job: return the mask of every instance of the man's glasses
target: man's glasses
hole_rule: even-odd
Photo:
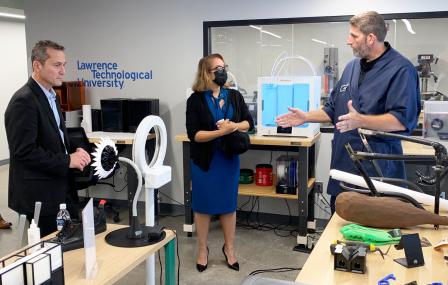
[[[216,66],[215,68],[211,69],[211,72],[215,72],[217,71],[219,72],[228,71],[228,65],[224,65],[226,66]]]

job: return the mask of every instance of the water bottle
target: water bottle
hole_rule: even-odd
[[[68,222],[72,219],[70,219],[70,215],[66,208],[66,204],[65,203],[61,203],[63,204],[60,204],[60,209],[58,213],[56,218],[57,230],[60,231],[62,230],[66,222]]]

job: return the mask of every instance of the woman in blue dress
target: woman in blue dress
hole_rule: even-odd
[[[254,123],[242,96],[238,91],[226,88],[225,84],[227,80],[226,66],[223,57],[217,53],[202,58],[199,62],[196,78],[192,88],[194,92],[187,101],[186,120],[186,128],[190,142],[192,193],[192,204],[197,232],[198,242],[198,254],[196,268],[200,273],[207,268],[208,260],[208,253],[207,240],[210,221],[212,215],[219,215],[224,237],[224,243],[222,250],[228,267],[234,270],[239,270],[239,265],[237,261],[234,249],[234,243],[236,224],[236,213],[240,162],[238,155],[228,155],[221,150],[221,137],[236,131],[246,132],[253,128]]]

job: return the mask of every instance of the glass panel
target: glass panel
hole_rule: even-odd
[[[448,25],[448,18],[437,18],[435,19],[400,19],[388,21],[392,24],[390,30],[396,31],[394,39],[396,49],[410,60],[415,65],[422,69],[419,73],[421,89],[423,98],[428,97],[438,91],[448,96],[448,80],[447,76],[448,64],[448,38],[444,36]],[[432,55],[432,61],[427,57],[422,57],[419,63],[419,55]]]
[[[349,21],[337,22],[307,23],[216,27],[211,27],[211,53],[221,53],[229,66],[230,78],[244,96],[247,102],[255,101],[254,97],[257,93],[257,77],[274,75],[287,76],[301,76],[314,75],[323,76],[321,97],[327,97],[333,86],[330,77],[335,76],[334,84],[339,78],[346,64],[354,58],[351,48],[346,43],[349,30]],[[418,66],[422,95],[434,95],[438,92],[448,95],[448,78],[446,74],[448,69],[448,38],[444,36],[448,25],[448,18],[426,18],[422,19],[394,19],[386,20],[389,30],[386,40],[396,49],[410,60],[414,65]],[[419,61],[419,55],[432,55],[432,58],[420,56]],[[334,56],[329,55],[331,48]]]

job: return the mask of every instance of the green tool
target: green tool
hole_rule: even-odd
[[[368,243],[372,243],[376,245],[394,244],[398,244],[401,238],[401,232],[398,228],[391,231],[387,231],[383,230],[366,227],[355,224],[348,224],[340,229],[340,231],[343,235],[346,240],[351,240],[360,241]]]

